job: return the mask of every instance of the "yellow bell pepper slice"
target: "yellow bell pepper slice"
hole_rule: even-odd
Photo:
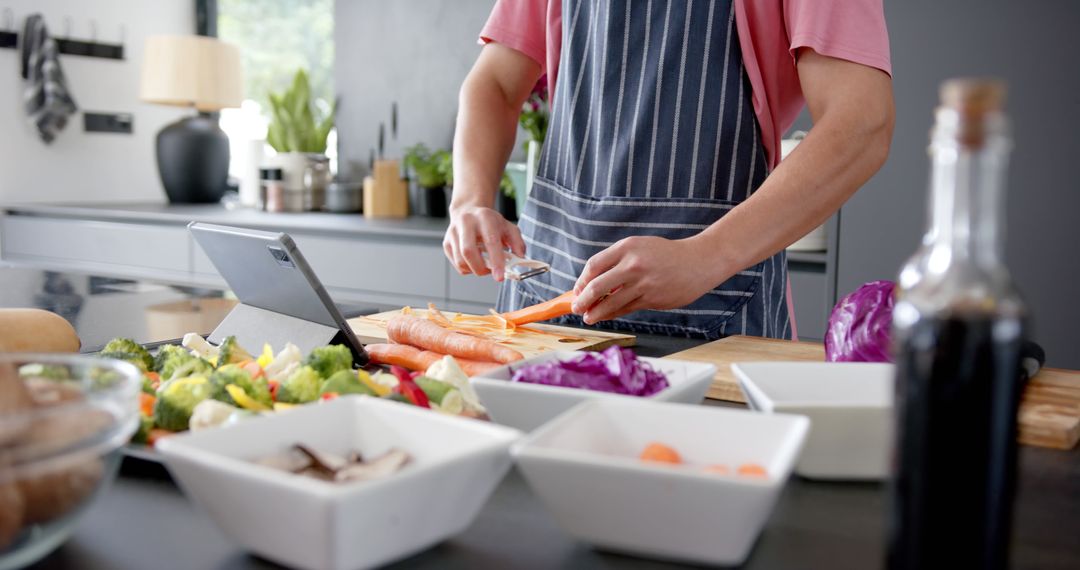
[[[276,412],[286,411],[294,408],[298,405],[289,403],[279,402],[275,402],[272,409]]]
[[[228,384],[225,388],[229,394],[239,407],[253,411],[269,411],[270,408],[252,398],[244,392],[242,388],[234,384]]]
[[[393,391],[393,387],[376,381],[364,370],[360,369],[358,372],[358,381],[373,391],[379,397],[384,397],[388,395]]]
[[[267,342],[263,347],[261,355],[257,359],[256,361],[260,367],[264,369],[272,362],[274,358],[274,354],[271,346]]]

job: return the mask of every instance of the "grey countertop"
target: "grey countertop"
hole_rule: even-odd
[[[217,531],[211,519],[182,495],[161,466],[128,458],[116,483],[90,508],[67,543],[33,568],[41,569],[131,569],[278,568],[274,564],[245,553]],[[882,567],[886,518],[884,485],[869,483],[824,483],[791,477],[745,567],[768,569],[788,568],[871,569]],[[596,551],[564,534],[515,470],[503,480],[470,528],[440,545],[393,565],[402,568],[663,568],[670,564]],[[1020,454],[1021,474],[1014,528],[1013,568],[1080,568],[1080,543],[1075,537],[1077,515],[1080,511],[1080,453],[1023,447]],[[656,356],[687,348],[697,341],[643,335],[639,340],[639,353]]]
[[[367,234],[441,240],[449,223],[446,218],[414,217],[403,219],[368,219],[357,213],[332,213],[314,212],[292,213],[269,213],[250,208],[221,204],[124,203],[116,204],[101,203],[97,204],[11,204],[0,206],[0,210],[12,215],[28,215],[102,221],[172,225],[184,225],[193,221],[279,231],[301,231],[310,233]]]

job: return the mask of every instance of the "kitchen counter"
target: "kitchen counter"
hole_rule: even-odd
[[[130,223],[143,223],[186,226],[191,221],[287,232],[296,231],[329,234],[364,235],[380,235],[441,241],[448,224],[447,218],[412,217],[404,219],[368,219],[360,214],[339,214],[315,212],[289,213],[269,213],[245,207],[231,207],[221,204],[192,204],[135,203],[131,204],[43,204],[7,205],[0,208],[10,214],[25,216],[42,216],[83,220]]]
[[[83,570],[231,568],[244,569],[278,568],[275,564],[245,553],[218,532],[211,519],[183,496],[159,465],[128,458],[117,481],[80,521],[71,540],[34,568],[41,570],[76,568]],[[871,569],[883,567],[885,516],[885,486],[871,483],[819,483],[792,476],[745,567],[767,569],[788,568]],[[502,482],[474,522],[465,532],[431,549],[397,563],[393,568],[664,568],[670,564],[600,552],[571,539],[561,531],[515,469]],[[1080,511],[1080,453],[1023,447],[1020,452],[1021,475],[1013,545],[1013,568],[1080,568],[1080,545],[1075,536],[1077,515]],[[659,356],[692,347],[698,341],[641,335],[637,352],[644,355]]]

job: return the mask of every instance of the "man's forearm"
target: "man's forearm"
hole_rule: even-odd
[[[454,184],[451,207],[479,206],[488,207],[493,206],[497,189],[516,137],[516,126],[520,107],[511,104],[502,90],[496,83],[471,77],[462,85],[454,146]]]
[[[709,259],[716,260],[711,266],[716,273],[717,282],[722,282],[735,273],[767,258],[795,241],[825,221],[879,169],[887,156],[891,135],[891,116],[872,119],[850,116],[824,117],[794,152],[779,165],[754,194],[692,240]]]

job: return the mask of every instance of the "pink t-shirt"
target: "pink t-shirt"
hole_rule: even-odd
[[[882,0],[736,0],[736,22],[744,63],[752,88],[752,99],[770,166],[774,169],[780,158],[780,139],[793,123],[805,104],[795,63],[796,49],[806,47],[824,55],[870,66],[891,74],[889,43],[884,17]],[[500,43],[523,53],[541,65],[548,77],[549,92],[554,93],[561,47],[561,0],[498,0],[481,34],[481,41]]]

